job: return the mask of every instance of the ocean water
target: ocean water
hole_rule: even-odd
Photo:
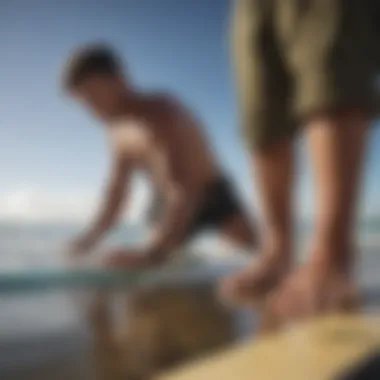
[[[66,250],[68,242],[83,230],[83,226],[72,224],[62,224],[1,222],[0,220],[0,274],[8,270],[30,269],[35,268],[60,267],[67,262]],[[359,253],[368,262],[373,255],[376,261],[376,253],[380,251],[380,218],[362,221],[358,224],[357,233],[359,244]],[[236,250],[218,239],[214,234],[204,234],[188,248],[204,256],[206,261],[222,259],[228,250],[232,258]],[[104,247],[121,244],[135,244],[143,240],[147,233],[147,229],[137,225],[122,225],[112,231],[98,250],[102,251]],[[311,223],[303,222],[297,227],[296,240],[300,257],[306,249],[307,238],[311,229]]]
[[[129,278],[124,274],[110,274],[105,276],[106,271],[100,265],[101,253],[108,246],[123,244],[137,244],[144,239],[147,232],[144,227],[123,225],[113,230],[100,248],[87,258],[74,263],[67,257],[67,242],[82,230],[83,226],[75,225],[1,223],[0,228],[0,339],[16,337],[37,336],[45,332],[69,328],[77,317],[72,311],[72,293],[82,289],[77,283],[88,285],[93,289],[115,283],[115,278]],[[168,278],[174,281],[196,281],[201,278],[216,277],[240,265],[240,261],[233,257],[226,260],[227,255],[223,256],[223,248],[217,245],[217,251],[205,249],[203,243],[203,252],[209,251],[210,255],[203,255],[202,249],[193,246],[184,252],[179,253],[176,259],[160,270],[153,270],[145,281],[162,281]],[[73,281],[76,286],[72,289]],[[88,286],[84,286],[88,291]]]
[[[87,307],[98,291],[99,268],[95,259],[82,264],[87,271],[81,271],[81,276],[88,278],[89,274],[96,273],[91,287],[70,287],[70,278],[65,287],[57,286],[52,277],[63,278],[73,271],[72,263],[68,262],[65,247],[66,242],[81,231],[81,225],[28,224],[4,223],[0,226],[0,378],[20,380],[34,378],[31,374],[35,372],[35,378],[42,379],[41,371],[35,369],[48,367],[46,379],[54,380],[57,372],[49,363],[58,368],[70,368],[73,372],[65,376],[56,378],[86,379],[91,364],[87,365],[86,356],[90,349],[90,335],[85,316]],[[178,255],[178,259],[171,262],[163,269],[152,274],[149,281],[161,281],[188,282],[216,278],[240,265],[237,259],[226,260],[220,245],[216,244],[217,250],[206,249],[203,243],[203,250],[211,255],[203,255],[199,249],[192,247]],[[144,228],[133,226],[121,226],[113,231],[102,246],[126,243],[132,244],[140,242],[147,232]],[[108,287],[107,291],[117,307],[125,301],[125,291],[119,292]],[[38,280],[38,276],[48,280],[49,286],[30,287]],[[245,324],[247,319],[243,316],[241,325]],[[26,280],[32,275],[33,282]],[[13,285],[9,288],[9,278]]]
[[[81,226],[75,225],[0,223],[0,374],[18,363],[46,361],[48,356],[58,357],[64,349],[66,353],[79,351],[84,341],[83,314],[88,298],[80,298],[81,289],[70,289],[49,287],[31,292],[27,283],[19,288],[17,292],[9,292],[1,288],[6,282],[2,281],[11,273],[18,274],[17,280],[22,284],[23,278],[29,273],[38,273],[42,268],[45,272],[63,273],[72,269],[65,254],[65,244],[67,240],[81,231]],[[196,281],[202,278],[217,278],[241,268],[246,262],[242,252],[238,252],[211,236],[205,235],[183,252],[179,252],[176,263],[171,263],[156,274],[157,282],[166,277],[175,278],[175,281]],[[357,274],[361,287],[366,292],[368,307],[378,308],[380,304],[380,220],[375,219],[358,224],[359,255]],[[123,243],[137,243],[143,239],[147,231],[143,227],[131,226],[121,226],[113,231],[105,242],[104,246]],[[297,235],[298,251],[302,259],[310,227],[307,223],[301,223]],[[247,323],[243,315],[242,324]]]
[[[134,225],[122,225],[112,231],[104,242],[99,248],[80,263],[74,263],[68,259],[67,250],[67,242],[83,230],[83,226],[66,224],[44,224],[0,223],[0,292],[6,276],[11,273],[21,273],[26,275],[40,271],[64,273],[64,269],[72,270],[75,265],[81,264],[85,268],[100,268],[100,253],[105,252],[105,247],[123,244],[137,244],[143,240],[147,233],[147,229],[143,227]],[[223,265],[232,267],[243,263],[244,252],[232,247],[212,234],[204,234],[184,251],[176,255],[176,260],[186,262],[185,267],[189,269],[196,262],[198,266],[206,268]],[[358,224],[357,233],[359,245],[358,275],[362,284],[370,285],[380,284],[380,218],[374,218]],[[296,234],[298,256],[302,259],[307,248],[307,239],[312,226],[308,223],[304,222],[299,224]],[[174,268],[169,265],[166,271],[171,272]]]
[[[71,224],[48,224],[0,223],[0,295],[5,292],[6,279],[8,274],[16,274],[16,281],[22,282],[22,276],[31,276],[38,277],[38,273],[50,273],[50,277],[54,277],[54,273],[65,275],[65,270],[72,271],[79,266],[85,269],[90,273],[100,269],[101,253],[106,252],[106,247],[123,244],[137,244],[143,240],[147,233],[147,229],[143,227],[134,225],[122,225],[112,231],[98,250],[87,256],[81,261],[74,263],[68,259],[67,250],[67,242],[83,230],[83,226]],[[192,244],[177,254],[175,262],[180,263],[181,269],[190,273],[192,267],[196,267],[196,273],[202,268],[202,272],[215,271],[214,269],[221,266],[225,268],[244,265],[246,260],[244,251],[238,250],[216,236],[211,234],[204,234]],[[366,220],[358,224],[357,232],[358,242],[358,261],[357,272],[361,284],[367,286],[380,285],[380,218],[374,218],[370,220]],[[298,256],[303,259],[306,251],[308,238],[311,228],[310,223],[304,222],[299,224],[296,234]],[[169,264],[164,272],[175,272],[177,267]]]
[[[26,269],[56,267],[63,266],[67,260],[67,246],[70,240],[75,237],[83,230],[83,226],[74,224],[20,223],[0,223],[0,271]],[[104,244],[136,243],[143,239],[145,232],[144,228],[133,226],[122,226],[113,230],[106,240]]]

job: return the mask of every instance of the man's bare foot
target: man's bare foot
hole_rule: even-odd
[[[274,292],[270,295],[269,308],[281,325],[285,325],[306,318],[327,313],[337,313],[357,311],[360,307],[360,300],[353,280],[346,270],[339,270],[336,266],[325,263],[308,263],[298,268],[288,276]]]
[[[262,254],[261,257],[255,259],[248,267],[241,271],[222,280],[219,288],[222,299],[228,303],[234,305],[244,305],[251,306],[262,303],[266,295],[278,285],[288,272],[290,265],[290,261],[287,255],[276,255]]]

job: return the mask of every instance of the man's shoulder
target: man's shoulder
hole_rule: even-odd
[[[152,92],[148,94],[146,98],[152,110],[160,114],[165,114],[169,115],[176,114],[183,112],[186,108],[183,102],[178,95],[168,91],[155,91],[157,92]]]
[[[126,119],[120,121],[118,124],[114,125],[109,135],[110,139],[111,148],[114,154],[128,158],[136,158],[140,155],[142,151],[146,150],[146,147],[152,139],[152,132],[148,126],[141,120],[137,119]]]
[[[170,104],[178,102],[178,96],[172,92],[163,90],[155,90],[157,91],[152,91],[146,94],[146,98],[151,104],[155,104],[170,105]]]

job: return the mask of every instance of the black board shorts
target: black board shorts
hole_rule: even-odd
[[[203,191],[196,211],[185,233],[184,240],[191,238],[196,234],[204,230],[211,229],[217,229],[231,218],[237,215],[243,214],[243,208],[236,191],[233,186],[230,180],[223,176],[219,176],[207,185]],[[162,200],[157,196],[148,215],[149,224],[155,224],[160,218],[162,207]]]

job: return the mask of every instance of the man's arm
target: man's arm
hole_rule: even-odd
[[[163,207],[162,218],[155,227],[154,234],[148,244],[145,248],[144,253],[154,261],[155,259],[160,260],[173,249],[181,243],[196,205],[196,197],[190,186],[185,183],[178,183],[174,178],[171,171],[171,166],[164,151],[156,146],[150,146],[148,162],[150,172],[157,190],[161,193],[164,203]]]
[[[191,185],[191,181],[185,181],[181,184],[176,181],[171,170],[171,166],[168,160],[165,150],[155,144],[154,138],[150,140],[145,146],[146,158],[146,163],[157,191],[162,194],[164,203],[163,207],[162,218],[155,227],[154,235],[142,249],[130,248],[124,248],[112,250],[110,256],[105,260],[109,266],[143,267],[149,266],[163,261],[169,253],[181,243],[186,230],[197,203],[197,199]]]
[[[138,147],[139,155],[145,163],[146,167],[150,173],[156,189],[162,196],[163,202],[162,217],[154,227],[153,234],[142,249],[137,247],[124,248],[112,250],[106,261],[109,266],[124,267],[145,267],[163,261],[170,252],[181,244],[198,202],[198,192],[192,178],[184,173],[182,173],[180,182],[172,170],[172,163],[167,151],[149,131],[145,130],[135,142],[134,146]],[[165,115],[165,121],[161,121],[162,126],[173,132],[171,144],[176,144],[174,134],[177,133],[177,128],[197,128],[197,124],[190,113],[180,104],[171,98],[167,98],[162,101],[159,108]]]
[[[92,247],[103,236],[116,220],[120,213],[126,196],[126,189],[128,186],[127,182],[129,178],[130,170],[126,158],[122,155],[116,155],[113,160],[111,174],[106,187],[100,211],[92,226],[88,230],[76,243],[76,250],[86,250]]]

